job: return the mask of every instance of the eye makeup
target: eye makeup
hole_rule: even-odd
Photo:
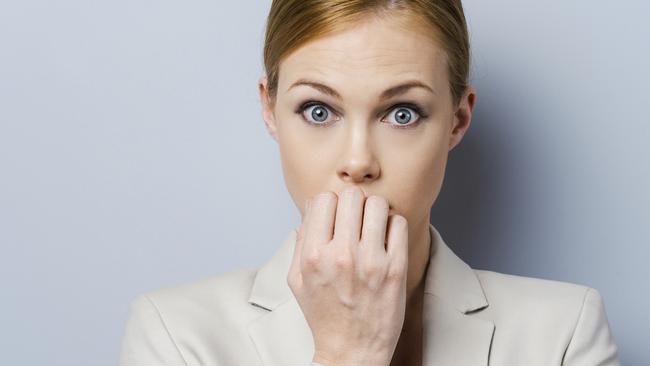
[[[415,128],[426,119],[430,116],[424,112],[424,110],[418,103],[412,102],[400,102],[393,105],[376,116],[378,117],[389,114],[395,110],[400,108],[404,108],[412,110],[419,116],[416,121],[405,125],[400,125],[395,123],[387,122],[382,118],[381,121],[390,125],[391,128],[402,129]],[[294,111],[295,114],[299,115],[304,122],[315,127],[325,127],[330,125],[334,122],[318,123],[312,122],[306,118],[305,119],[304,112],[309,108],[315,106],[320,106],[336,116],[340,116],[339,112],[332,108],[326,103],[314,99],[310,99],[300,104]]]
[[[306,123],[315,127],[325,127],[329,126],[332,122],[324,123],[316,123],[312,122],[305,118],[304,113],[309,107],[319,106],[325,109],[330,113],[338,116],[340,113],[329,106],[325,103],[315,100],[307,100],[299,105],[294,112],[299,115],[302,120]]]

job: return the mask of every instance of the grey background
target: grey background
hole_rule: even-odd
[[[0,2],[0,289],[0,342],[4,365],[115,365],[128,304],[140,292],[197,280],[243,266],[258,266],[269,258],[290,229],[299,224],[299,215],[284,187],[277,146],[263,127],[256,84],[262,74],[261,49],[269,1],[151,1],[24,0]],[[473,124],[463,142],[451,154],[442,193],[432,212],[432,220],[455,251],[475,268],[574,282],[594,287],[604,296],[609,319],[625,365],[650,365],[648,343],[650,295],[648,291],[650,151],[648,45],[650,4],[644,1],[471,1],[464,1],[473,44],[472,81],[479,91]]]

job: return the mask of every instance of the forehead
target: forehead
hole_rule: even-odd
[[[447,82],[446,55],[435,40],[433,34],[429,35],[421,31],[404,29],[395,20],[372,18],[355,24],[343,31],[312,40],[293,52],[281,62],[278,84],[281,93],[296,80],[305,77],[313,77],[337,85],[351,85],[354,81],[366,88],[375,85],[379,87],[387,83],[397,82],[406,79],[417,79],[431,85],[437,90],[441,90]]]

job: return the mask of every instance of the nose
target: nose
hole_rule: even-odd
[[[344,146],[341,150],[341,154],[338,160],[337,173],[340,179],[347,183],[365,183],[377,179],[380,174],[380,167],[373,146],[373,142],[370,138],[369,132],[366,124],[360,123],[350,123],[345,131],[346,135],[343,142]]]

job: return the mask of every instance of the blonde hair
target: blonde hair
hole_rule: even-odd
[[[367,15],[388,16],[400,20],[401,26],[411,30],[417,29],[432,37],[441,46],[445,53],[453,105],[457,106],[468,85],[470,62],[470,48],[467,27],[461,0],[273,0],[267,20],[263,57],[267,80],[267,92],[273,105],[277,95],[280,61],[292,52],[308,42],[322,36],[346,29]]]

